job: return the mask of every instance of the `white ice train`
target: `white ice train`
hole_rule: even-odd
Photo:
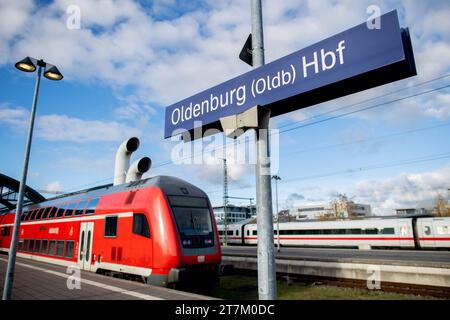
[[[360,220],[295,222],[279,223],[280,245],[287,246],[330,247],[358,247],[385,248],[389,247],[417,249],[432,249],[445,248],[450,249],[450,217],[407,217],[403,218],[384,218]],[[238,245],[257,245],[257,229],[256,224],[245,221],[240,223],[227,225],[227,243]],[[224,243],[224,225],[219,223],[218,227],[221,240]],[[274,239],[276,244],[277,235],[276,224],[274,224]]]

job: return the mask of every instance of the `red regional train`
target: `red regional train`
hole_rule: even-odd
[[[170,286],[199,278],[203,282],[209,282],[216,277],[221,258],[220,242],[211,205],[207,196],[202,190],[180,179],[167,176],[158,176],[115,186],[110,185],[99,187],[24,207],[19,235],[18,256],[66,266],[77,266],[82,269],[94,272],[114,272],[139,276],[151,284]],[[0,251],[8,252],[10,247],[14,218],[14,211],[0,216]]]

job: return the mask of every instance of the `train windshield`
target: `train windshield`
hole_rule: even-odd
[[[204,247],[213,245],[213,225],[210,210],[206,198],[183,196],[168,196],[181,238],[184,247]]]

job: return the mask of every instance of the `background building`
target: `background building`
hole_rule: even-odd
[[[356,203],[347,199],[345,196],[340,196],[337,200],[332,201],[328,203],[305,205],[297,206],[294,211],[296,221],[297,220],[321,220],[344,219],[360,218],[372,216],[371,205]]]
[[[256,206],[243,206],[227,205],[227,221],[229,224],[238,222],[242,220],[248,219],[256,216]],[[213,209],[217,224],[218,223],[224,223],[224,206],[217,206],[212,208]]]
[[[399,209],[395,209],[396,213],[396,215],[403,215],[422,214],[433,214],[433,212],[434,208],[401,208]]]

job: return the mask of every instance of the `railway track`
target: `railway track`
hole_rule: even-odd
[[[277,273],[277,278],[285,280],[288,284],[301,283],[323,285],[361,289],[372,291],[377,290],[385,292],[390,292],[406,294],[411,294],[421,296],[428,296],[446,299],[450,299],[450,287],[442,287],[422,285],[407,284],[403,283],[385,282],[381,281],[379,289],[368,289],[367,282],[363,280],[314,276],[300,275],[281,273]],[[253,270],[235,268],[232,272],[237,275],[241,275],[257,277],[257,272]]]

